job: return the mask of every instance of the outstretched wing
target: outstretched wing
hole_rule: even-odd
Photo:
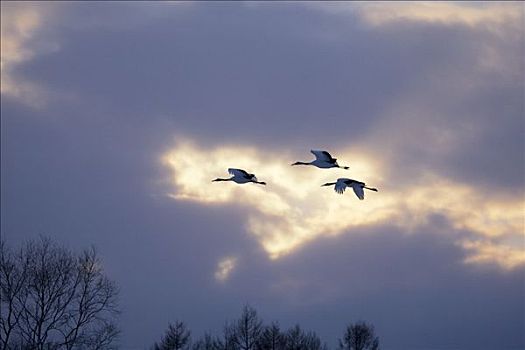
[[[252,175],[241,169],[231,168],[229,168],[228,171],[231,175],[238,177],[249,179],[252,178]]]
[[[359,183],[354,182],[351,186],[352,186],[354,192],[360,200],[363,200],[364,198],[364,191],[363,186]]]
[[[311,150],[311,152],[318,160],[323,161],[330,163],[335,163],[336,161],[336,159],[331,156],[327,151],[317,150]]]
[[[334,188],[335,192],[340,193],[338,194],[343,194],[347,186],[343,179],[338,179],[336,183]]]

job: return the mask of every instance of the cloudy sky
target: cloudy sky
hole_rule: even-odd
[[[12,246],[43,233],[77,250],[95,244],[109,274],[121,286],[123,349],[143,349],[159,338],[169,321],[184,320],[198,337],[206,330],[220,330],[225,320],[237,317],[244,303],[255,307],[265,321],[278,320],[284,328],[299,322],[304,328],[314,330],[331,346],[342,334],[345,324],[362,319],[373,323],[385,349],[525,349],[525,117],[524,106],[525,6],[519,3],[461,3],[245,2],[103,3],[1,2],[1,234]],[[344,176],[359,179],[379,189],[361,201],[349,190],[341,197],[322,184]],[[293,161],[311,161],[310,149],[327,149],[351,170],[289,166]],[[253,171],[267,186],[209,182],[215,177],[225,177],[230,166]]]

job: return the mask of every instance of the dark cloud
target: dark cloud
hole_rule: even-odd
[[[18,74],[46,84],[58,91],[65,91],[82,96],[90,115],[74,110],[69,117],[87,119],[92,122],[128,124],[151,131],[150,139],[163,139],[166,144],[174,133],[191,135],[203,142],[229,142],[256,143],[267,148],[284,146],[298,150],[315,146],[332,148],[361,143],[370,133],[377,132],[380,138],[366,143],[370,149],[392,148],[392,160],[414,163],[410,168],[432,169],[444,175],[485,185],[523,189],[523,104],[523,82],[479,67],[488,51],[495,50],[514,65],[521,48],[516,40],[503,41],[491,32],[458,25],[452,26],[418,23],[403,23],[385,28],[368,29],[355,15],[335,17],[308,7],[287,5],[249,7],[236,4],[199,5],[186,7],[167,7],[144,16],[130,15],[132,25],[124,26],[118,14],[122,7],[115,5],[104,6],[105,17],[98,19],[88,13],[101,11],[100,6],[69,6],[69,30],[61,33],[63,43],[60,50],[20,67]],[[454,135],[457,145],[446,153],[436,156],[434,136],[445,132]],[[407,134],[398,145],[386,145],[381,141]],[[393,118],[396,122],[380,129],[384,118]],[[141,7],[125,6],[126,13],[138,13]],[[74,25],[74,17],[84,18],[85,25]],[[395,109],[400,103],[413,109]]]
[[[266,144],[269,138],[280,144],[294,140],[311,139],[313,143],[344,139],[341,143],[350,143],[369,128],[385,106],[405,88],[418,81],[423,71],[449,57],[453,51],[443,51],[431,45],[450,35],[450,31],[436,34],[428,31],[432,36],[397,31],[387,34],[363,31],[356,22],[341,28],[341,40],[310,39],[311,25],[318,25],[320,33],[331,21],[317,12],[295,6],[251,8],[235,5],[212,5],[199,8],[187,16],[160,19],[153,25],[133,27],[125,30],[83,31],[74,30],[65,34],[65,44],[58,55],[49,55],[24,67],[25,73],[40,81],[45,81],[60,90],[75,91],[91,98],[92,102],[114,112],[115,117],[138,121],[166,118],[174,128],[190,134],[222,141],[231,139]],[[448,44],[461,49],[462,41],[459,37]],[[413,60],[406,60],[407,55],[416,56]]]

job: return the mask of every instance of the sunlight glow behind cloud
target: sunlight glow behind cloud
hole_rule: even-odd
[[[488,263],[495,262],[504,268],[509,270],[515,267],[525,265],[525,257],[523,244],[521,247],[513,247],[508,245],[495,243],[488,241],[472,241],[468,240],[461,243],[461,246],[467,250],[474,252],[464,262],[475,264],[473,263]]]
[[[178,200],[190,200],[206,204],[227,203],[249,209],[245,223],[247,231],[254,235],[271,259],[277,259],[316,239],[344,233],[350,234],[353,228],[378,225],[393,224],[413,233],[427,223],[431,215],[438,214],[447,218],[455,229],[472,231],[476,238],[469,241],[456,240],[469,254],[466,262],[477,263],[496,263],[505,268],[512,268],[525,262],[523,248],[520,244],[495,244],[494,240],[504,241],[508,238],[517,238],[517,242],[523,242],[524,203],[522,199],[498,197],[488,198],[486,193],[465,184],[455,182],[430,174],[408,184],[400,186],[390,182],[382,176],[386,171],[385,166],[356,148],[334,151],[340,161],[350,164],[350,170],[332,169],[318,169],[311,167],[290,167],[292,161],[309,159],[308,151],[301,155],[281,153],[277,154],[262,153],[253,148],[241,145],[221,146],[205,151],[189,140],[179,143],[162,157],[163,162],[173,170],[172,182],[175,190],[168,195]],[[340,197],[331,188],[319,186],[326,182],[333,181],[339,177],[355,178],[380,189],[378,193],[366,193],[365,201],[360,201],[350,190]],[[268,182],[267,187],[253,184],[211,183],[215,177],[230,177],[225,170],[230,167],[239,167],[256,174],[259,180]]]

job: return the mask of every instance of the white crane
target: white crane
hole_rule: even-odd
[[[224,178],[219,178],[212,180],[212,182],[223,181],[232,181],[239,184],[243,184],[251,182],[258,184],[265,185],[267,184],[264,182],[259,182],[255,175],[247,172],[245,170],[233,168],[229,168],[228,171],[233,176],[230,178],[222,179]]]
[[[317,150],[311,150],[311,153],[317,158],[310,162],[296,162],[290,165],[311,165],[315,166],[319,168],[332,168],[337,167],[335,168],[349,169],[349,166],[339,166],[336,159],[331,156],[327,151]]]
[[[328,186],[335,185],[334,188],[335,192],[340,193],[338,194],[343,194],[347,186],[348,187],[352,187],[354,192],[360,200],[364,200],[364,189],[366,189],[377,192],[378,190],[375,188],[367,187],[365,183],[355,180],[347,178],[338,178],[336,182],[326,183],[321,186]]]

